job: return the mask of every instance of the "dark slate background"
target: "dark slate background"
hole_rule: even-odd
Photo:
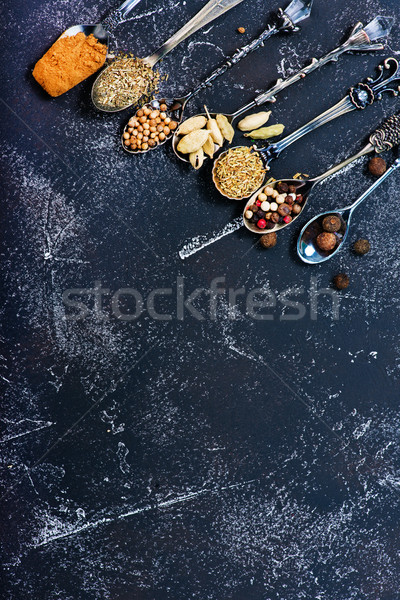
[[[366,157],[316,189],[304,216],[280,235],[276,248],[263,252],[253,235],[242,228],[183,260],[177,254],[194,236],[214,234],[240,214],[242,207],[217,195],[210,178],[210,163],[198,174],[177,162],[169,146],[137,158],[123,152],[118,138],[130,112],[109,116],[97,113],[90,104],[90,80],[58,99],[50,99],[31,78],[33,64],[68,25],[99,20],[110,8],[109,3],[89,0],[16,2],[2,8],[2,186],[5,209],[1,221],[4,294],[2,309],[4,352],[2,359],[3,406],[1,428],[4,598],[43,600],[187,600],[396,600],[400,598],[399,330],[399,175],[391,177],[356,213],[349,241],[367,236],[373,251],[362,259],[351,254],[350,245],[321,267],[307,267],[295,258],[295,240],[301,225],[317,211],[345,205],[371,184]],[[297,35],[274,37],[189,105],[192,115],[206,102],[210,109],[232,112],[279,77],[290,74],[340,43],[358,19],[366,23],[378,13],[397,16],[386,52],[341,58],[280,95],[269,122],[283,122],[288,133],[341,99],[351,85],[372,74],[383,56],[400,56],[400,10],[397,0],[316,0],[312,15]],[[206,290],[194,302],[205,317],[201,322],[185,310],[184,320],[156,321],[146,311],[133,322],[116,318],[105,295],[102,312],[94,311],[93,296],[83,298],[90,312],[82,321],[66,320],[62,294],[68,288],[93,288],[96,281],[113,293],[120,288],[136,288],[144,298],[156,287],[175,288],[181,276],[187,298],[196,288],[208,289],[213,278],[224,278],[224,287],[273,290],[278,306],[267,311],[273,319],[261,321],[249,318],[242,298],[234,315],[229,312],[227,292],[219,297],[215,319],[209,314]],[[160,66],[169,77],[162,90],[171,96],[188,90],[235,49],[262,31],[277,2],[248,0],[180,45]],[[272,167],[274,177],[287,177],[299,170],[314,176],[363,147],[371,131],[385,118],[400,108],[398,99],[388,95],[380,103],[337,120],[292,146]],[[205,4],[202,0],[142,0],[130,20],[115,31],[119,45],[145,57]],[[340,295],[339,320],[333,317],[331,296],[320,295],[316,320],[310,318],[310,287],[326,288],[339,270],[349,273],[352,285]],[[279,300],[285,293],[304,304],[307,314],[299,320],[281,320],[294,312]],[[177,303],[169,296],[156,306],[171,313]],[[121,309],[135,310],[126,297]],[[236,32],[238,25],[247,28],[243,37]]]

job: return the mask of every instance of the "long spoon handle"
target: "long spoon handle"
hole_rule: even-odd
[[[352,211],[360,204],[378,187],[382,184],[384,180],[388,177],[396,170],[400,167],[400,160],[398,157],[394,162],[388,170],[378,179],[348,208]]]
[[[172,50],[180,43],[199,29],[225,13],[244,0],[210,0],[199,12],[169,39],[153,54],[146,58],[146,62],[152,66],[153,66],[162,58]]]
[[[278,79],[275,85],[255,98],[256,105],[261,105],[267,102],[276,102],[276,95],[296,82],[304,78],[312,72],[333,61],[336,62],[342,54],[357,51],[372,51],[381,50],[385,47],[383,43],[372,43],[377,39],[386,37],[390,31],[391,23],[388,19],[384,19],[381,17],[377,17],[364,28],[362,22],[358,22],[353,29],[348,39],[342,44],[318,59],[312,58],[310,64],[306,66],[289,77],[285,79]],[[371,26],[374,31],[373,37],[370,32]]]
[[[120,7],[112,12],[102,21],[102,25],[104,29],[110,33],[114,30],[116,26],[125,21],[127,16],[133,9],[141,0],[126,0]]]
[[[380,153],[396,146],[400,145],[400,114],[394,114],[384,121],[385,122],[372,133],[369,138],[369,142],[361,151],[335,166],[331,168],[324,173],[312,180],[314,184],[320,182],[339,171],[343,168],[357,159],[373,151]]]
[[[300,30],[296,23],[308,17],[311,11],[312,1],[304,1],[299,3],[299,12],[292,14],[293,1],[285,10],[280,8],[272,21],[267,26],[261,34],[247,45],[241,48],[222,65],[216,69],[203,81],[193,90],[188,94],[187,101],[196,95],[202,90],[211,86],[216,79],[224,74],[235,65],[248,55],[262,46],[272,36],[280,32],[285,32],[289,33]],[[257,105],[253,102],[252,106]]]
[[[390,92],[397,96],[400,90],[400,81],[399,64],[397,60],[393,57],[384,60],[382,64],[378,66],[379,75],[375,80],[368,77],[364,83],[360,83],[352,87],[347,95],[339,102],[291,134],[276,143],[259,150],[266,156],[267,160],[278,157],[281,152],[293,143],[305,135],[334,119],[340,116],[357,109],[362,110],[376,101],[381,99],[384,92]]]

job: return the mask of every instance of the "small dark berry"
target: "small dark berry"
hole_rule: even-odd
[[[386,163],[384,159],[380,157],[374,157],[369,161],[368,168],[371,174],[378,177],[382,175],[386,172],[387,168]]]
[[[341,227],[341,221],[339,217],[335,215],[329,215],[324,218],[322,222],[322,226],[325,231],[333,233],[339,231]]]
[[[336,245],[336,236],[332,233],[327,232],[323,232],[318,235],[316,239],[316,242],[320,249],[324,250],[325,251],[330,251],[334,249]]]
[[[364,239],[359,239],[361,240],[358,240],[354,243],[353,248],[354,252],[359,255],[363,255],[367,254],[370,250],[370,244],[368,240]]]
[[[262,236],[260,240],[260,244],[265,248],[271,248],[275,246],[277,242],[277,235],[274,231],[273,233],[266,234]]]
[[[283,193],[287,193],[289,189],[289,185],[284,182],[279,182],[277,185],[278,192],[281,194]]]
[[[291,211],[291,207],[287,204],[286,203],[282,203],[278,208],[278,212],[281,216],[285,216],[289,215]]]
[[[333,284],[334,284],[336,288],[340,290],[345,289],[349,286],[350,280],[347,274],[341,273],[340,273],[333,278]]]
[[[271,220],[267,220],[266,223],[266,229],[273,229],[275,226],[275,222],[274,224]]]

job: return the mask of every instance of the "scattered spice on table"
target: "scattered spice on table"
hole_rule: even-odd
[[[87,37],[82,31],[74,36],[67,36],[59,38],[36,64],[32,75],[50,96],[56,97],[66,92],[93,74],[102,67],[106,60],[107,46],[101,43],[91,34]]]
[[[368,168],[371,174],[377,177],[381,176],[382,175],[386,172],[387,168],[387,167],[386,163],[384,159],[380,157],[374,157],[369,161],[368,166]]]
[[[341,290],[345,289],[349,286],[350,280],[349,276],[347,274],[343,273],[338,273],[333,279],[333,283],[335,287],[339,290]]]
[[[142,97],[149,99],[156,93],[160,79],[160,75],[158,71],[154,71],[146,62],[139,58],[130,55],[120,54],[113,61],[110,65],[99,77],[94,87],[93,92],[94,98],[97,104],[109,110],[117,110],[124,107],[137,104]]]
[[[230,150],[216,161],[214,169],[214,174],[219,190],[228,197],[235,199],[239,199],[247,197],[259,187],[262,183],[266,172],[260,155],[256,152],[251,151],[249,147],[240,146]]]
[[[265,234],[260,238],[260,242],[263,248],[270,248],[274,247],[277,243],[277,234],[274,232],[270,232],[272,233]]]
[[[359,255],[363,255],[367,254],[370,250],[370,244],[368,240],[366,239],[359,239],[354,243],[353,248],[354,252]]]

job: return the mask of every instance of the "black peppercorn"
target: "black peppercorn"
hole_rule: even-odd
[[[334,284],[336,288],[340,290],[345,289],[349,286],[350,280],[348,275],[343,273],[340,273],[334,277],[333,280],[333,284]]]
[[[260,209],[255,214],[258,218],[259,219],[264,219],[266,213]]]
[[[370,244],[368,240],[364,239],[359,239],[361,240],[358,240],[354,243],[353,248],[354,252],[359,255],[363,255],[367,254],[370,250]]]
[[[296,186],[291,184],[291,185],[288,186],[288,189],[289,193],[293,193],[296,194]]]
[[[279,182],[277,185],[278,192],[281,194],[283,193],[287,193],[289,189],[289,185],[283,182]]]
[[[269,229],[273,229],[275,226],[275,222],[274,224],[271,220],[267,220],[269,221],[266,221],[266,227],[264,228]]]
[[[254,204],[250,206],[249,210],[250,210],[255,213],[256,212],[259,210],[259,206],[256,204]]]
[[[277,242],[277,235],[274,231],[273,233],[266,234],[262,236],[260,240],[260,244],[265,248],[271,248],[275,246]]]
[[[278,208],[278,212],[281,216],[285,216],[289,215],[291,211],[291,207],[287,204],[286,203],[282,203]]]

